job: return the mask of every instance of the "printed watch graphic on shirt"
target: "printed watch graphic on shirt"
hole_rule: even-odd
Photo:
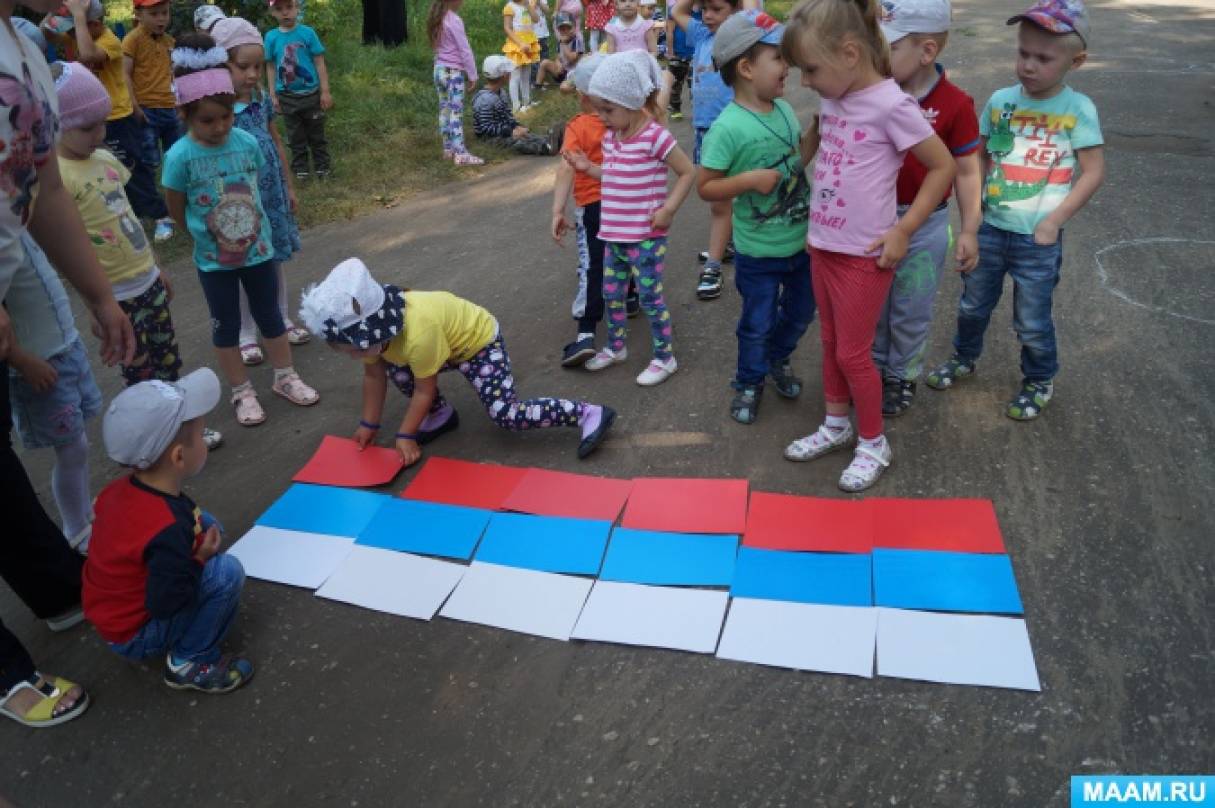
[[[992,109],[992,129],[988,137],[987,150],[993,163],[984,188],[984,204],[988,209],[1008,210],[1011,203],[1032,199],[1040,194],[1051,184],[1070,186],[1071,170],[1056,174],[1055,167],[1073,154],[1069,144],[1055,142],[1054,138],[1066,129],[1074,127],[1076,118],[1070,115],[1050,115],[1029,110],[1018,111],[1015,104],[1005,103],[999,111]]]
[[[246,182],[237,182],[226,185],[220,199],[208,213],[205,220],[208,232],[214,237],[219,252],[215,259],[220,265],[236,267],[246,266],[248,250],[259,238],[262,214],[253,191]],[[206,205],[208,200],[200,197],[199,202]]]

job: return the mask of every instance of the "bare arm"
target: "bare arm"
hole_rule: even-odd
[[[413,394],[397,435],[407,434],[415,435],[430,409],[437,394],[437,376],[433,375],[428,377],[415,377]],[[397,437],[396,446],[407,466],[416,462],[421,457],[421,450],[416,440]]]
[[[574,169],[567,161],[561,160],[558,164],[554,183],[551,224],[551,235],[555,242],[560,244],[564,234],[573,225],[565,215],[566,206],[574,184]]]
[[[927,170],[925,177],[915,199],[905,214],[892,229],[868,246],[867,252],[882,248],[877,264],[881,269],[892,269],[905,256],[910,238],[939,204],[953,180],[958,167],[948,149],[938,136],[932,135],[910,149]]]
[[[271,59],[267,59],[265,66],[268,93],[271,99],[273,109],[280,112],[280,107],[276,92],[276,69],[275,64]]]
[[[163,189],[167,208],[170,216],[173,220],[178,228],[182,229],[186,229],[185,211],[186,203],[185,194],[179,191],[167,187]]]
[[[744,193],[750,191],[766,194],[771,193],[782,178],[781,173],[774,169],[757,169],[744,172],[728,178],[723,171],[706,168],[702,165],[697,170],[697,189],[701,198],[709,202],[722,202],[731,200]]]
[[[670,191],[664,205],[655,212],[651,220],[652,226],[657,229],[665,229],[669,228],[676,213],[690,192],[696,179],[695,168],[685,152],[676,145],[667,155],[665,162],[679,177]]]
[[[981,200],[982,180],[981,163],[978,151],[956,158],[957,173],[954,185],[961,221],[961,231],[958,237],[955,254],[958,271],[968,272],[976,266],[978,258],[977,234],[982,219]]]
[[[1056,244],[1059,231],[1091,198],[1103,182],[1105,172],[1103,150],[1101,145],[1078,150],[1076,154],[1081,171],[1081,176],[1073,185],[1070,191],[1060,204],[1038,224],[1034,232],[1035,243],[1042,245]]]
[[[815,113],[809,126],[803,135],[800,144],[800,153],[803,165],[808,167],[812,165],[821,141],[819,128],[820,118],[818,113]]]
[[[677,0],[675,6],[671,8],[670,20],[686,31],[692,20],[692,12],[693,0]]]
[[[378,432],[387,390],[387,364],[381,359],[377,359],[374,363],[363,363],[362,398],[361,421],[354,434],[353,439],[361,449],[372,443]],[[374,428],[363,425],[372,424]]]
[[[333,101],[330,91],[329,79],[325,60],[323,54],[319,54],[313,57],[314,66],[318,75],[321,96],[320,101],[322,110],[327,110],[333,107]]]
[[[503,25],[505,34],[508,40],[512,42],[521,49],[527,50],[524,44],[515,34],[513,28],[513,15],[504,15],[504,21]]]
[[[646,35],[647,49],[651,55],[657,57],[658,28],[653,26],[647,31]],[[661,108],[665,109],[665,105]]]
[[[123,59],[124,75],[124,80],[128,93],[134,116],[141,124],[144,120],[144,114],[136,95],[133,84],[133,76],[134,60],[129,56],[124,55]]]

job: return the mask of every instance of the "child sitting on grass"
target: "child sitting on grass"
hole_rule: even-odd
[[[544,59],[540,64],[537,80],[537,86],[542,86],[550,75],[557,84],[564,82],[585,52],[585,48],[581,37],[575,30],[573,18],[568,13],[558,12],[554,18],[554,25],[558,34],[558,46],[557,59]]]
[[[550,129],[549,136],[545,137],[532,133],[515,118],[502,94],[503,87],[516,65],[507,57],[494,54],[485,58],[482,65],[485,84],[475,95],[473,101],[474,130],[477,137],[515,151],[520,154],[550,156],[558,152],[561,144],[559,127]]]
[[[217,405],[221,387],[214,372],[204,367],[171,384],[158,381],[142,382],[118,394],[104,414],[102,432],[108,456],[134,471],[110,483],[98,496],[90,554],[84,568],[82,594],[85,615],[116,654],[135,661],[165,654],[164,681],[171,688],[224,694],[241,686],[253,676],[253,667],[247,659],[221,655],[219,647],[236,617],[245,571],[235,557],[220,553],[221,531],[218,523],[181,491],[185,482],[202,471],[208,452],[202,437],[203,417]]]

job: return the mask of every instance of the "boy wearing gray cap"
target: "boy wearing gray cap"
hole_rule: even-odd
[[[133,472],[110,483],[98,497],[90,553],[84,568],[82,595],[85,616],[115,652],[134,661],[165,654],[164,682],[171,687],[219,694],[239,688],[254,675],[249,660],[220,653],[219,646],[235,619],[245,574],[237,558],[219,553],[221,531],[218,523],[182,492],[182,485],[204,468],[208,451],[202,435],[204,417],[220,401],[220,383],[211,369],[199,369],[175,382],[144,381],[117,394],[104,415],[102,433],[108,456]]]
[[[713,63],[734,97],[714,121],[703,142],[698,179],[698,192],[707,202],[732,202],[732,226],[736,248],[735,282],[743,303],[737,330],[738,355],[730,413],[741,424],[754,423],[767,376],[778,393],[787,399],[799,396],[802,384],[791,371],[790,356],[813,319],[815,307],[806,248],[810,186],[803,168],[812,154],[805,154],[799,121],[789,104],[782,99],[788,68],[779,50],[784,27],[764,12],[749,10],[733,14],[718,27],[712,51]]]

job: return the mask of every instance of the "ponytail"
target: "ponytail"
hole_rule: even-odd
[[[880,11],[878,0],[803,0],[791,12],[781,44],[781,52],[786,61],[799,66],[808,60],[807,53],[812,52],[829,56],[837,52],[843,42],[850,39],[864,50],[878,74],[886,78],[892,75],[889,46],[879,27]]]
[[[879,23],[881,10],[878,0],[854,0],[863,20],[866,31],[866,41],[869,48],[874,67],[880,75],[886,78],[892,77],[892,70],[889,44],[881,31]]]

